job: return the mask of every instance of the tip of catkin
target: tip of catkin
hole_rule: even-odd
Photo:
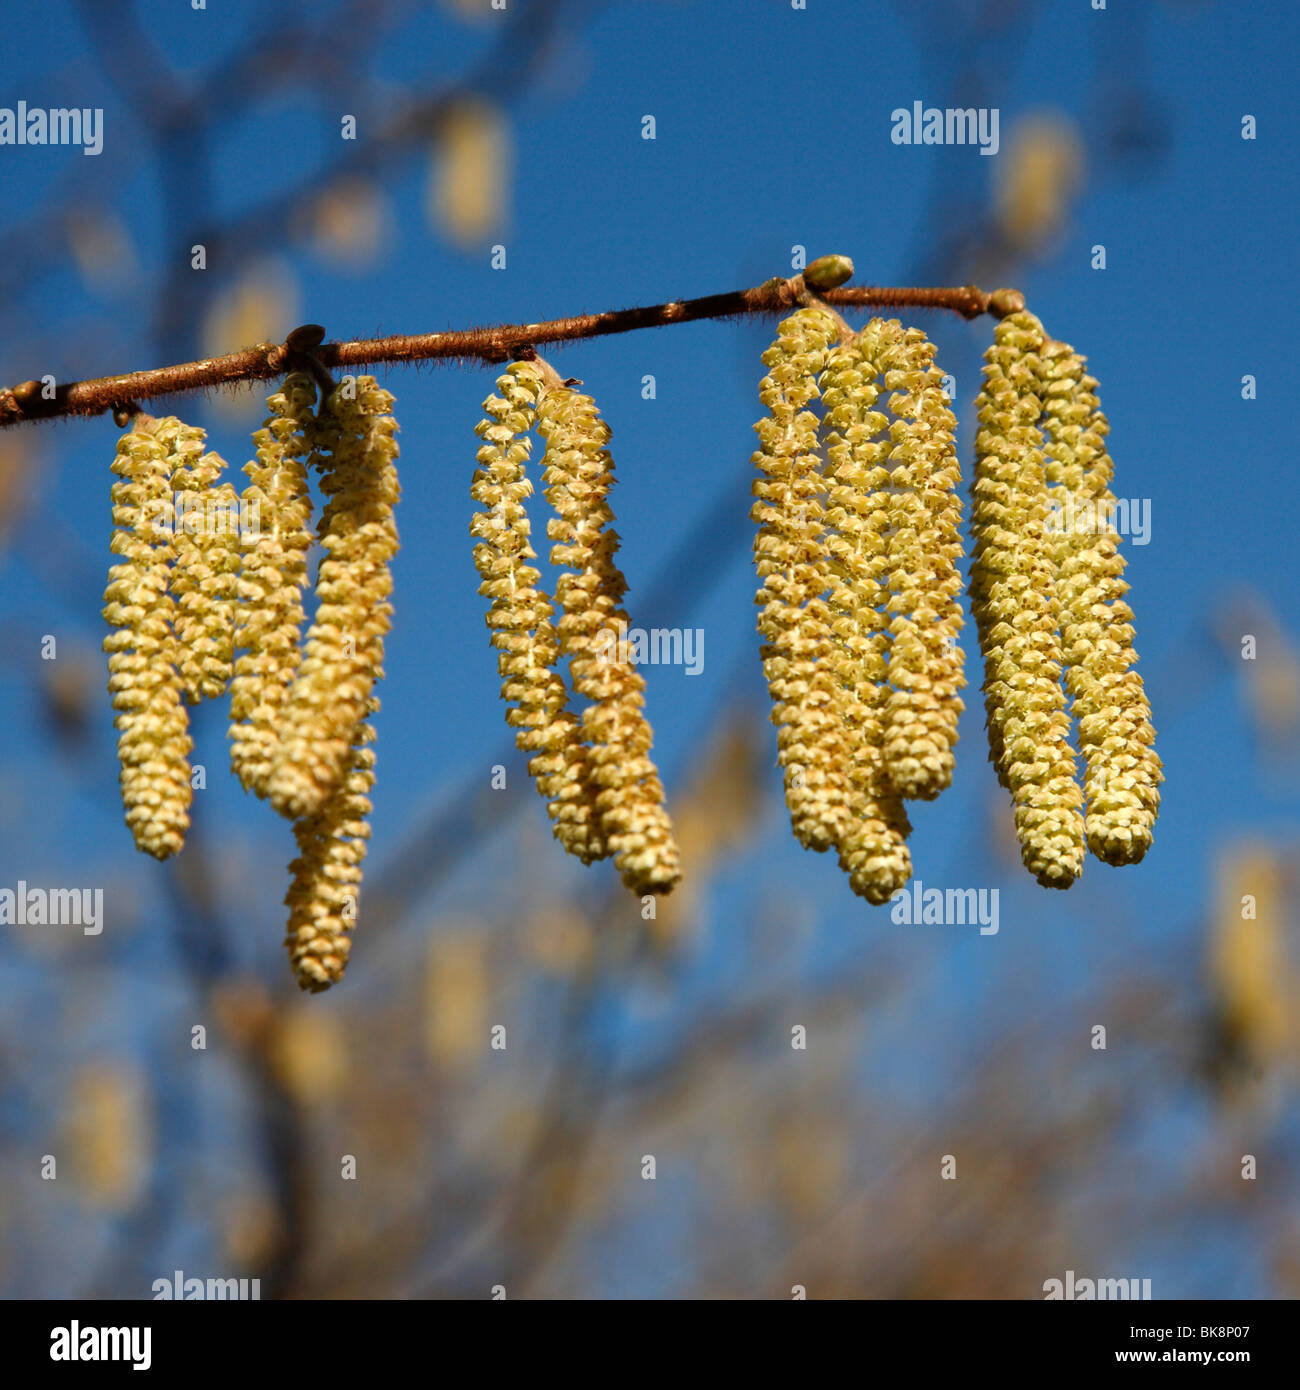
[[[333,943],[332,948],[321,950],[312,943],[294,942],[291,951],[291,963],[299,988],[305,992],[322,993],[340,981],[345,970],[349,952],[350,942],[346,938],[340,943]]]

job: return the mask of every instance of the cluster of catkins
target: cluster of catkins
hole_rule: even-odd
[[[829,307],[813,301],[786,318],[764,358],[753,513],[762,657],[794,834],[810,850],[835,849],[855,893],[883,904],[912,877],[905,800],[931,800],[951,783],[962,689],[959,468],[954,445],[954,421],[932,346],[920,330],[875,318],[855,335]],[[992,761],[1014,800],[1016,828],[1025,865],[1043,886],[1068,887],[1081,872],[1084,844],[1111,865],[1138,862],[1150,846],[1162,775],[1136,657],[1117,534],[1104,526],[1085,535],[1058,523],[1086,502],[1089,516],[1105,514],[1112,472],[1095,382],[1071,347],[1046,338],[1037,319],[1022,310],[999,321],[978,404],[971,599],[985,662],[984,690]],[[1076,779],[1067,697],[1071,701],[1085,764],[1082,789]]]
[[[470,523],[481,594],[491,602],[487,616],[510,723],[540,793],[546,798],[556,840],[585,864],[611,856],[625,884],[637,894],[669,892],[680,878],[679,858],[658,772],[649,756],[653,736],[644,712],[644,681],[627,653],[626,581],[616,560],[619,536],[612,528],[610,432],[590,397],[572,388],[541,360],[515,362],[500,377],[476,431],[481,440],[471,492],[479,507]],[[541,474],[553,517],[548,523],[551,562],[559,571],[553,599],[542,590],[525,502],[533,489],[527,473],[534,427],[546,443]],[[572,708],[561,664],[567,662],[573,693],[586,703],[580,714]]]
[[[374,778],[373,715],[389,621],[398,486],[393,398],[369,377],[347,378],[318,406],[314,377],[294,372],[272,396],[241,499],[196,427],[139,414],[118,444],[112,493],[115,555],[104,608],[127,823],[139,848],[163,860],[183,846],[191,798],[187,705],[231,691],[231,765],[240,782],[293,821],[300,854],[291,867],[287,945],[301,986],[320,991],[342,976],[355,920]],[[960,507],[954,416],[926,334],[877,317],[856,333],[811,294],[766,351],[753,512],[762,651],[793,833],[806,848],[835,851],[855,893],[879,905],[912,876],[905,800],[933,800],[951,783],[963,684]],[[1162,775],[1136,654],[1117,535],[1107,524],[1082,530],[1060,518],[1109,516],[1112,467],[1095,382],[1070,346],[1050,339],[1012,295],[989,350],[978,405],[970,597],[982,647],[989,744],[999,778],[1011,794],[1024,864],[1045,887],[1068,887],[1081,872],[1085,846],[1109,864],[1138,863],[1150,846]],[[679,881],[679,859],[644,711],[644,682],[629,654],[626,590],[612,525],[610,432],[590,398],[536,357],[511,364],[483,408],[470,530],[509,722],[564,849],[586,864],[609,857],[634,893],[666,893]],[[541,434],[555,595],[543,592],[526,507],[532,430]],[[303,637],[309,550],[320,540],[315,619]],[[315,468],[327,503],[313,532],[308,469]],[[1084,764],[1080,786],[1071,714]]]
[[[271,397],[242,498],[221,478],[226,463],[204,447],[205,433],[176,419],[137,414],[117,445],[112,493],[114,555],[103,613],[113,632],[106,638],[127,824],[139,849],[164,860],[183,848],[192,796],[187,705],[231,693],[231,766],[241,783],[292,820],[299,853],[291,867],[287,945],[299,985],[317,992],[339,980],[345,967],[356,917],[374,774],[372,724],[391,610],[390,563],[399,545],[393,511],[399,495],[393,398],[370,377],[345,378],[317,408],[317,383],[306,373],[293,373]],[[309,552],[315,540],[321,544],[314,619],[303,638]],[[310,468],[319,472],[326,503],[317,530],[311,527]]]
[[[1139,863],[1151,845],[1163,777],[1147,697],[1135,664],[1133,614],[1126,602],[1118,533],[1100,519],[1111,516],[1113,465],[1105,446],[1109,427],[1082,357],[1067,344],[1049,339],[1037,317],[1023,310],[1001,319],[988,352],[979,400],[974,493],[971,599],[984,657],[984,689],[991,756],[1003,785],[1011,792],[1024,864],[1043,886],[1068,888],[1082,871],[1085,845],[1106,864]],[[1066,698],[1071,704],[1084,766],[1080,788]],[[1079,514],[1090,524],[1069,524]]]

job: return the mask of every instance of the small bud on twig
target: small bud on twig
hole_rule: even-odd
[[[854,274],[854,266],[850,257],[840,254],[830,254],[818,258],[808,265],[803,273],[804,282],[811,289],[819,292],[839,287],[847,282]]]

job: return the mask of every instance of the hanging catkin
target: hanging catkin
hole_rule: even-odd
[[[389,565],[399,546],[393,508],[400,494],[395,462],[398,453],[392,396],[371,377],[346,378],[325,402],[313,433],[316,465],[323,470],[322,491],[329,498],[321,518],[320,537],[324,553],[316,579],[317,612],[305,640],[302,659],[283,711],[283,730],[271,777],[269,799],[280,813],[292,818],[317,814],[343,778],[360,725],[369,709],[375,682],[382,677],[383,639],[390,626],[392,581]]]
[[[828,301],[905,299],[999,318],[978,399],[970,593],[984,664],[983,685],[991,758],[1011,798],[1024,863],[1044,887],[1067,888],[1080,875],[1085,847],[1112,866],[1141,862],[1151,845],[1163,774],[1137,657],[1117,530],[1107,423],[1082,355],[1047,336],[1016,290],[832,293],[853,275],[850,259],[819,257],[799,276],[723,302],[746,309],[798,301],[765,354],[752,509],[761,649],[792,829],[804,847],[835,851],[855,893],[876,905],[894,898],[912,875],[906,800],[931,800],[952,783],[962,689],[959,473],[953,416],[932,345],[921,330],[875,317],[856,336]],[[291,865],[286,943],[299,985],[319,992],[342,978],[356,927],[375,776],[374,718],[390,622],[399,487],[393,397],[368,375],[329,388],[319,325],[302,325],[265,361],[306,364],[271,394],[241,500],[200,428],[136,413],[114,460],[112,565],[103,608],[126,821],[138,847],[162,860],[183,848],[191,801],[187,706],[231,689],[231,766],[242,782],[291,820],[299,852]],[[679,856],[652,745],[613,522],[610,432],[590,398],[524,347],[483,406],[470,532],[508,719],[564,849],[586,864],[609,856],[636,894],[668,892],[680,880]],[[542,435],[555,597],[543,591],[527,510],[532,430]],[[0,392],[0,424],[34,415],[35,381]],[[315,618],[303,637],[309,552],[320,539]],[[318,469],[326,505],[314,534],[308,474]],[[122,385],[90,383],[80,410]],[[1077,718],[1084,784],[1077,781],[1070,712]],[[666,319],[638,313],[615,328]]]
[[[1016,829],[1026,867],[1046,887],[1068,888],[1081,871],[1085,830],[1061,678],[1060,603],[1057,593],[1052,544],[1046,532],[1048,501],[1038,422],[1040,412],[1038,355],[1045,344],[1041,324],[1032,314],[1022,311],[1001,319],[986,357],[983,386],[978,399],[971,596],[985,660],[984,687],[991,751],[1014,801]]]
[[[338,982],[346,967],[358,914],[362,867],[371,833],[367,819],[373,807],[369,796],[375,781],[374,727],[364,719],[357,729],[341,784],[330,793],[318,814],[300,818],[293,826],[299,854],[290,866],[292,881],[284,901],[289,909],[286,942],[295,976],[301,988],[317,993]]]
[[[794,833],[803,845],[819,852],[841,843],[851,825],[849,769],[851,750],[846,739],[841,686],[831,665],[831,615],[823,596],[831,585],[822,547],[823,480],[818,470],[818,421],[806,408],[818,395],[817,377],[841,328],[838,318],[823,308],[798,309],[780,324],[777,338],[762,357],[770,372],[760,381],[759,397],[769,414],[755,424],[760,446],[751,459],[761,476],[753,482],[754,560],[760,583],[758,629],[764,641],[761,653],[772,706],[771,720],[778,728],[778,759],[785,772],[785,794]]]
[[[205,431],[176,420],[159,422],[159,435],[169,447],[173,460],[172,486],[176,511],[171,591],[176,603],[176,633],[179,649],[179,667],[187,699],[192,703],[224,695],[232,676],[235,600],[240,562],[237,495],[230,483],[218,481],[226,466],[219,454],[204,451]]]
[[[192,746],[182,694],[175,629],[176,606],[168,587],[173,556],[174,505],[171,486],[174,459],[165,437],[174,438],[178,422],[137,415],[132,427],[119,439],[112,470],[118,477],[111,490],[114,530],[110,550],[122,560],[111,567],[103,614],[113,630],[103,643],[109,655],[109,688],[115,705],[121,789],[126,821],[138,848],[163,861],[183,848],[192,796],[188,759]]]
[[[469,531],[475,537],[474,562],[481,579],[478,592],[491,601],[486,620],[497,652],[502,697],[508,706],[506,718],[521,751],[531,755],[528,767],[539,791],[547,800],[555,837],[567,851],[587,863],[608,855],[594,803],[581,722],[569,707],[564,681],[558,670],[559,640],[551,619],[555,610],[540,586],[525,503],[533,488],[525,473],[543,376],[532,362],[514,363],[496,382],[500,394],[484,401],[486,416],[475,429],[482,440],[470,495],[484,510],[474,513]]]
[[[243,535],[235,617],[235,659],[231,693],[231,765],[245,789],[266,797],[280,732],[283,708],[300,660],[299,642],[304,618],[302,593],[307,577],[307,558],[312,543],[311,506],[305,461],[309,453],[316,388],[308,374],[294,373],[267,399],[268,419],[254,437],[257,457],[243,469],[250,481],[242,497],[250,534]]]
[[[589,702],[582,715],[583,734],[589,746],[588,767],[602,836],[626,885],[638,894],[668,892],[680,878],[679,858],[659,776],[649,754],[653,734],[644,713],[644,680],[630,660],[627,648],[628,617],[622,605],[627,585],[615,559],[618,545],[608,494],[613,482],[613,461],[606,447],[611,434],[590,397],[557,383],[545,387],[538,404],[538,428],[546,442],[543,476],[548,500],[556,515],[548,524],[552,563],[561,568],[554,597],[563,611],[558,626],[560,656],[568,659],[575,692]]]
[[[942,375],[933,362],[935,349],[922,330],[876,320],[866,332],[875,336],[867,350],[881,366],[892,415],[888,489],[883,501],[889,520],[888,551],[889,677],[892,688],[885,714],[883,751],[887,773],[894,788],[905,798],[931,800],[951,783],[964,677],[962,653],[957,641],[963,623],[958,598],[962,585],[956,563],[961,554],[959,476],[954,439],[955,421],[942,387]]]
[[[1055,514],[1051,531],[1062,614],[1065,689],[1072,698],[1084,763],[1087,839],[1093,854],[1114,866],[1139,862],[1150,847],[1163,776],[1144,685],[1135,665],[1133,614],[1123,597],[1127,590],[1118,533],[1109,524],[1115,500],[1109,488],[1114,469],[1104,443],[1109,427],[1096,396],[1097,381],[1086,373],[1084,359],[1065,343],[1052,341],[1040,353],[1040,393],[1043,401],[1047,480]]]
[[[831,583],[832,644],[829,660],[840,685],[845,733],[851,752],[847,768],[850,784],[849,821],[839,844],[839,859],[854,892],[876,904],[884,903],[911,878],[912,868],[906,838],[910,829],[901,800],[886,777],[883,751],[883,719],[889,696],[887,677],[888,631],[885,610],[888,573],[887,543],[888,521],[884,490],[888,487],[886,415],[875,409],[880,393],[876,350],[877,320],[863,334],[831,351],[820,379],[827,434],[828,482],[825,552]]]

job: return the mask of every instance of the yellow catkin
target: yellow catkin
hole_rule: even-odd
[[[183,684],[177,666],[179,654],[174,628],[176,606],[169,589],[173,544],[172,456],[158,426],[174,427],[176,422],[160,422],[142,414],[119,440],[112,470],[118,477],[111,490],[114,531],[110,549],[121,561],[111,567],[103,614],[113,630],[103,643],[109,655],[109,687],[116,712],[121,789],[126,821],[138,848],[163,861],[183,848],[192,796],[188,759],[192,746],[182,694]]]
[[[548,523],[552,563],[561,568],[554,597],[562,612],[558,625],[560,655],[568,659],[575,692],[589,702],[582,716],[583,733],[589,746],[588,765],[602,836],[626,885],[639,894],[669,892],[680,878],[679,857],[657,770],[649,755],[653,734],[644,714],[644,680],[631,662],[627,648],[628,617],[622,605],[627,586],[615,559],[618,544],[608,494],[613,482],[613,461],[606,447],[611,434],[590,397],[569,388],[553,384],[543,391],[538,406],[538,428],[546,442],[543,475],[548,499],[557,516]]]
[[[878,327],[878,358],[892,413],[889,486],[884,502],[889,518],[888,556],[890,633],[889,678],[893,688],[885,714],[883,747],[887,774],[898,793],[908,799],[932,799],[951,783],[959,717],[964,707],[958,692],[964,687],[963,658],[958,642],[962,619],[958,598],[963,583],[956,565],[961,554],[959,476],[954,439],[955,419],[942,388],[942,374],[934,365],[934,346],[920,329],[904,329],[894,320]]]
[[[839,844],[839,859],[855,893],[878,905],[905,885],[913,872],[906,839],[910,829],[902,802],[886,777],[883,751],[883,720],[889,696],[887,665],[889,638],[886,611],[888,575],[886,490],[889,484],[887,416],[875,408],[880,395],[877,348],[881,330],[877,319],[860,336],[830,352],[820,380],[827,435],[828,491],[826,517],[825,558],[831,578],[832,647],[828,660],[840,683],[844,725],[850,746],[850,820]]]
[[[235,600],[240,560],[237,495],[229,483],[218,482],[226,464],[218,454],[204,450],[205,431],[179,422],[159,421],[159,435],[170,448],[173,467],[172,486],[176,510],[171,591],[176,602],[175,629],[179,647],[179,666],[187,699],[192,703],[224,695],[232,676]]]
[[[830,611],[823,596],[831,584],[822,549],[823,480],[819,471],[817,417],[805,408],[818,396],[817,377],[840,330],[839,319],[824,309],[810,306],[785,318],[763,359],[770,372],[760,381],[759,394],[769,414],[755,424],[760,446],[751,458],[760,475],[753,483],[754,504],[751,515],[758,527],[754,545],[755,568],[760,581],[758,629],[764,641],[761,652],[778,738],[778,759],[785,772],[785,794],[794,833],[803,845],[820,853],[841,842],[852,824],[848,766],[851,753],[845,736],[841,686],[827,659],[833,648]]]
[[[986,358],[983,385],[978,399],[971,594],[985,660],[985,695],[991,749],[1014,802],[1016,829],[1025,865],[1045,887],[1068,888],[1082,870],[1084,826],[1061,678],[1060,607],[1050,538],[1046,533],[1048,501],[1039,429],[1038,356],[1045,342],[1040,322],[1024,310],[1000,320]]]
[[[558,669],[559,639],[552,621],[554,607],[541,588],[525,503],[533,488],[525,473],[543,376],[533,363],[515,363],[497,381],[499,393],[483,402],[486,416],[475,429],[481,440],[471,491],[472,499],[484,509],[473,514],[470,530],[475,539],[474,562],[481,579],[478,593],[491,600],[486,620],[496,651],[508,721],[520,750],[531,755],[528,767],[539,791],[547,800],[555,837],[567,851],[587,863],[607,855],[588,771],[588,756],[580,720],[569,707],[563,679]]]
[[[1139,862],[1150,847],[1163,776],[1143,680],[1137,671],[1132,610],[1124,600],[1127,590],[1118,534],[1110,524],[1115,499],[1109,488],[1114,469],[1105,444],[1109,429],[1083,358],[1064,343],[1048,342],[1039,358],[1049,500],[1053,503],[1051,534],[1061,603],[1065,687],[1072,700],[1084,765],[1087,839],[1093,855],[1114,866]]]
[[[327,470],[322,489],[330,499],[320,524],[326,553],[317,582],[320,603],[301,670],[305,680],[319,679],[330,661],[355,655],[350,671],[367,673],[371,681],[359,717],[349,732],[340,760],[340,772],[316,810],[297,817],[293,829],[300,853],[290,866],[292,879],[285,901],[289,909],[286,944],[299,987],[317,993],[338,982],[346,967],[358,916],[363,864],[370,835],[368,820],[375,777],[374,729],[368,718],[380,709],[372,685],[382,674],[384,639],[391,618],[389,564],[398,543],[393,508],[399,497],[391,395],[366,376],[355,381],[355,397],[336,389],[312,434],[317,465]],[[296,684],[289,705],[291,718],[300,708],[292,703],[302,692]],[[309,664],[315,654],[323,660],[314,678]]]
[[[289,909],[286,944],[296,979],[302,989],[318,993],[338,982],[347,964],[358,915],[362,868],[371,831],[367,819],[373,807],[370,798],[375,778],[374,730],[365,719],[356,728],[341,782],[329,794],[318,813],[298,819],[293,828],[300,853],[290,866],[292,878],[285,902]]]
[[[304,644],[302,659],[283,711],[283,729],[271,776],[269,799],[279,812],[294,819],[320,812],[335,787],[341,784],[360,725],[369,710],[376,681],[382,678],[383,639],[391,624],[391,562],[399,545],[393,509],[398,499],[396,423],[392,416],[393,397],[370,376],[344,380],[324,404],[313,435],[316,463],[324,472],[321,487],[328,500],[319,525],[323,552],[316,581],[318,608]]]
[[[247,533],[243,535],[235,617],[235,660],[231,691],[231,766],[245,788],[265,797],[280,735],[283,708],[298,668],[308,554],[312,544],[311,505],[306,466],[317,390],[309,375],[298,373],[290,375],[267,400],[268,418],[254,437],[257,457],[243,469],[250,481],[242,497]]]

